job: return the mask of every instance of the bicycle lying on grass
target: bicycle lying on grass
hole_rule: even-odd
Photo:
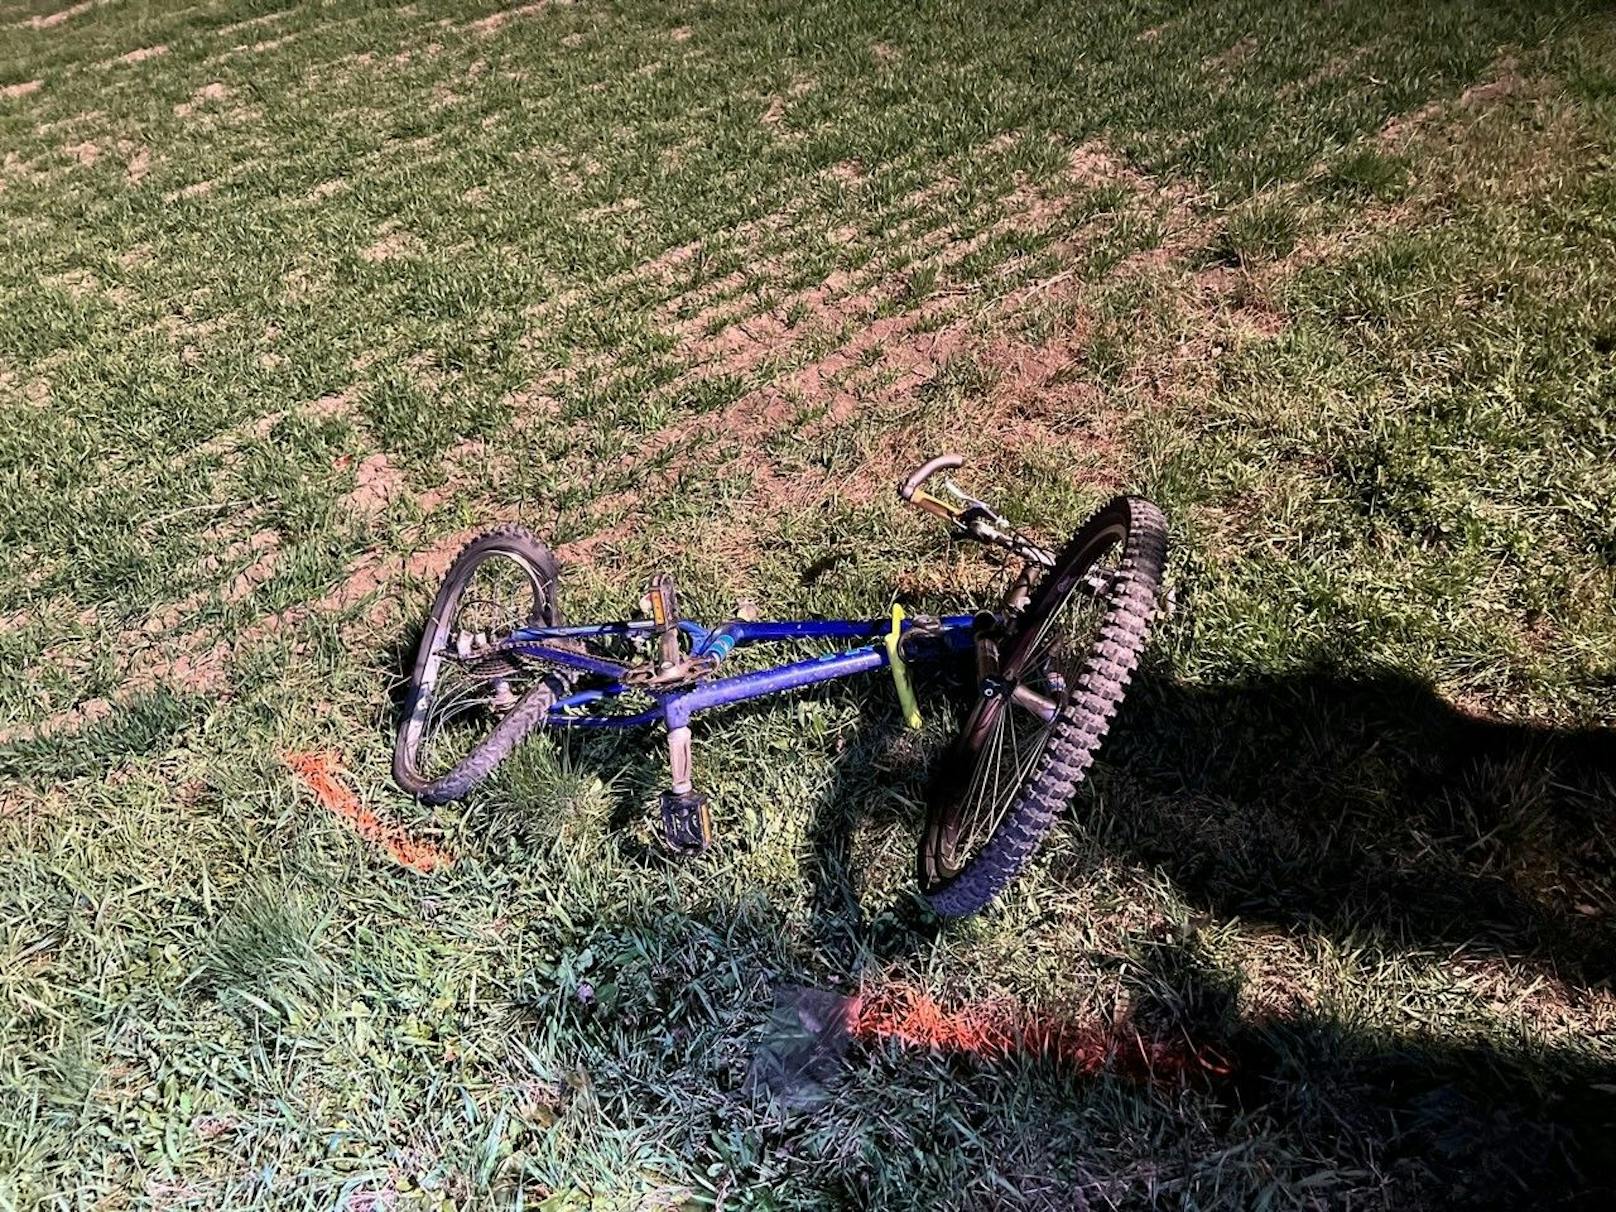
[[[565,625],[557,601],[558,564],[545,545],[518,527],[499,527],[474,538],[458,555],[434,601],[417,654],[395,747],[394,776],[403,789],[432,804],[465,796],[534,728],[624,729],[661,722],[666,725],[672,785],[660,797],[664,841],[675,851],[704,851],[713,838],[706,797],[693,787],[690,724],[698,712],[888,668],[911,726],[920,723],[907,672],[908,664],[974,658],[976,697],[935,773],[917,863],[921,891],[939,915],[963,916],[980,910],[1016,876],[1077,790],[1120,704],[1158,608],[1166,554],[1166,528],[1160,509],[1139,497],[1117,497],[1099,510],[1058,553],[1045,549],[947,479],[936,495],[926,485],[964,460],[944,454],[917,469],[899,488],[902,499],[946,520],[955,535],[1007,550],[1020,566],[998,607],[969,614],[910,618],[896,605],[890,618],[761,621],[748,609],[712,628],[681,617],[671,576],[651,578],[638,620]],[[808,640],[840,642],[841,650],[725,676],[724,662],[742,646]]]

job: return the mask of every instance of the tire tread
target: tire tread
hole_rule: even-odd
[[[1167,524],[1159,507],[1140,497],[1117,498],[1097,512],[1090,526],[1116,508],[1128,509],[1126,537],[1107,612],[1077,680],[1076,690],[1061,710],[1041,757],[1005,818],[983,849],[952,878],[925,892],[928,903],[942,917],[963,917],[982,910],[1021,872],[1058,817],[1073,800],[1107,734],[1137,665],[1156,615],[1167,553]]]

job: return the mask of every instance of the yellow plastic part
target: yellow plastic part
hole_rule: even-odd
[[[946,519],[957,522],[961,511],[942,499],[918,489],[910,499],[910,502],[925,511]]]
[[[902,621],[906,614],[901,606],[895,603],[892,607],[892,626],[885,638],[885,644],[898,696],[907,725],[914,730],[922,727],[922,721],[901,649]]]

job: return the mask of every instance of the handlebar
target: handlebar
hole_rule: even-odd
[[[963,457],[956,453],[945,453],[930,460],[913,472],[899,487],[898,491],[901,498],[906,501],[911,501],[924,483],[939,472],[960,467],[964,462]]]

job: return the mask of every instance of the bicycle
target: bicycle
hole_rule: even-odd
[[[975,698],[933,777],[916,864],[921,893],[939,915],[958,918],[982,909],[1021,871],[1087,774],[1136,667],[1160,602],[1167,547],[1165,518],[1154,503],[1121,495],[1100,508],[1059,551],[1049,551],[945,477],[937,493],[926,489],[937,475],[962,466],[961,456],[946,453],[922,465],[898,487],[901,499],[946,521],[954,536],[999,548],[1020,564],[996,609],[936,617],[907,615],[895,605],[890,618],[762,620],[749,608],[712,628],[681,616],[672,576],[653,575],[641,603],[642,619],[567,625],[557,603],[559,568],[549,548],[522,528],[505,526],[478,535],[458,554],[436,596],[417,653],[397,734],[393,770],[399,786],[428,804],[457,800],[480,782],[535,728],[626,729],[662,723],[666,729],[671,784],[659,799],[663,841],[674,852],[703,852],[714,838],[707,797],[694,788],[690,722],[700,712],[884,669],[891,671],[904,715],[913,727],[920,723],[907,669],[912,664],[974,659]],[[796,641],[828,641],[841,646],[825,653],[726,676],[723,665],[739,647]]]

